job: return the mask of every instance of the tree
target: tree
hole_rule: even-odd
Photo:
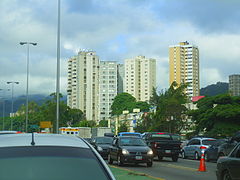
[[[98,126],[101,127],[108,127],[108,121],[106,120],[102,120],[100,121]]]
[[[114,99],[113,103],[111,107],[112,113],[110,114],[114,115],[118,115],[123,114],[121,113],[125,110],[127,110],[131,113],[134,108],[136,103],[136,99],[131,95],[127,93],[121,93],[117,95]]]
[[[156,88],[155,90],[150,101],[150,104],[157,107],[156,109],[156,113],[152,115],[153,116],[147,118],[147,120],[152,122],[146,122],[144,121],[142,122],[148,125],[148,130],[153,131],[164,131],[176,133],[179,133],[186,123],[186,117],[187,109],[185,105],[188,99],[185,93],[185,89],[187,86],[187,84],[183,84],[179,85],[175,82],[173,82],[169,89],[165,91],[162,91],[158,93],[156,92]]]
[[[197,104],[198,109],[190,111],[189,113],[192,117],[192,119],[196,125],[196,127],[195,134],[202,133],[209,136],[216,137],[220,136],[223,137],[230,136],[240,129],[240,97],[231,97],[230,95],[226,94],[221,94],[223,95],[219,95],[211,97],[206,97],[198,101]]]
[[[52,97],[46,101],[40,106],[39,106],[34,102],[29,102],[29,120],[28,125],[29,123],[29,128],[40,124],[41,121],[51,121],[53,125],[53,129],[55,132],[56,114],[56,95],[57,94],[53,93],[49,96]],[[59,126],[76,126],[83,120],[85,120],[85,116],[81,110],[77,109],[72,109],[66,105],[64,101],[60,101],[60,102],[59,106],[60,110]],[[25,110],[26,108],[23,104],[19,109],[17,114],[19,115],[17,117],[13,117],[13,129],[16,130],[24,131],[25,129]],[[90,123],[89,126],[90,126],[94,123]],[[62,96],[60,93],[60,98],[62,98]]]
[[[79,122],[81,123],[78,124],[79,127],[95,127],[96,126],[96,122],[94,121],[83,120]]]
[[[129,126],[126,122],[122,122],[119,127],[118,132],[128,132],[129,130]]]

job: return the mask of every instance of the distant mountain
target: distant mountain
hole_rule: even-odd
[[[43,104],[46,100],[50,99],[50,96],[48,96],[40,94],[37,94],[33,95],[29,95],[29,102],[32,101],[36,102],[39,105]],[[26,104],[26,96],[24,95],[20,95],[22,96],[15,97],[14,100],[13,112],[16,112],[18,110],[21,105]],[[11,112],[12,102],[11,98],[7,98],[6,100],[5,98],[5,116],[9,116],[10,112]],[[2,117],[3,111],[3,102],[1,98],[0,100],[0,117]],[[64,97],[60,100],[67,101],[67,97],[66,96],[62,96]]]
[[[216,84],[212,84],[207,86],[208,87],[202,88],[200,90],[200,95],[207,96],[214,96],[219,94],[223,94],[228,92],[228,85],[229,87],[228,83],[224,82],[217,82]]]

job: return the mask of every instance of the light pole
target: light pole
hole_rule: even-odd
[[[60,0],[58,0],[58,18],[57,35],[57,67],[56,84],[56,132],[58,135],[59,131],[59,101],[60,85]]]
[[[12,86],[11,85],[12,93],[12,100],[11,113],[13,117],[13,96],[14,92],[13,94],[14,90],[14,84],[19,84],[19,82],[11,81],[9,82],[7,82],[7,84],[11,84]],[[10,130],[12,130],[13,124],[13,122],[12,117],[11,120],[11,126]],[[11,115],[9,116],[11,117]]]
[[[27,134],[28,128],[28,97],[29,81],[29,45],[31,45],[36,46],[37,44],[38,43],[28,42],[20,42],[20,45],[25,45],[26,43],[27,47],[27,75],[26,90],[26,106],[25,121],[25,131]]]
[[[3,123],[2,121],[2,130],[6,129],[5,128],[5,98],[4,100],[5,96],[5,91],[10,91],[10,89],[0,89],[0,91],[4,92],[2,94],[3,105],[2,114]]]

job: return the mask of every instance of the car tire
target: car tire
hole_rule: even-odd
[[[228,171],[227,170],[223,172],[223,176],[222,180],[232,180],[232,179]]]
[[[110,155],[109,153],[108,158],[108,164],[113,164],[113,160]]]
[[[185,153],[185,151],[183,151],[182,154],[182,158],[184,159],[188,158],[187,157]]]
[[[147,167],[152,167],[153,163],[154,162],[147,162]]]
[[[173,162],[177,162],[178,160],[178,156],[172,156],[172,160]]]
[[[195,152],[194,157],[195,160],[199,160],[200,158],[198,152]]]
[[[120,156],[118,156],[117,159],[117,165],[119,166],[123,166],[124,165],[123,161],[122,161]]]
[[[158,160],[160,161],[164,158],[162,156],[158,155]]]

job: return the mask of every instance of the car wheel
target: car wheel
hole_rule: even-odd
[[[184,159],[188,158],[187,157],[185,153],[185,151],[183,151],[182,154],[182,158]]]
[[[172,156],[172,160],[173,162],[177,162],[178,160],[178,156]]]
[[[117,157],[117,162],[118,166],[120,166],[124,165],[123,161],[122,161],[120,156]]]
[[[227,170],[223,173],[223,177],[222,180],[232,180],[232,179],[228,171]]]
[[[109,153],[108,158],[108,164],[113,164],[113,160],[110,155]]]
[[[147,162],[147,167],[152,167],[153,163],[154,162]]]
[[[164,158],[162,156],[158,155],[158,160],[160,161]]]
[[[195,152],[194,160],[195,158],[195,160],[199,160],[200,159],[199,156],[198,152]]]

